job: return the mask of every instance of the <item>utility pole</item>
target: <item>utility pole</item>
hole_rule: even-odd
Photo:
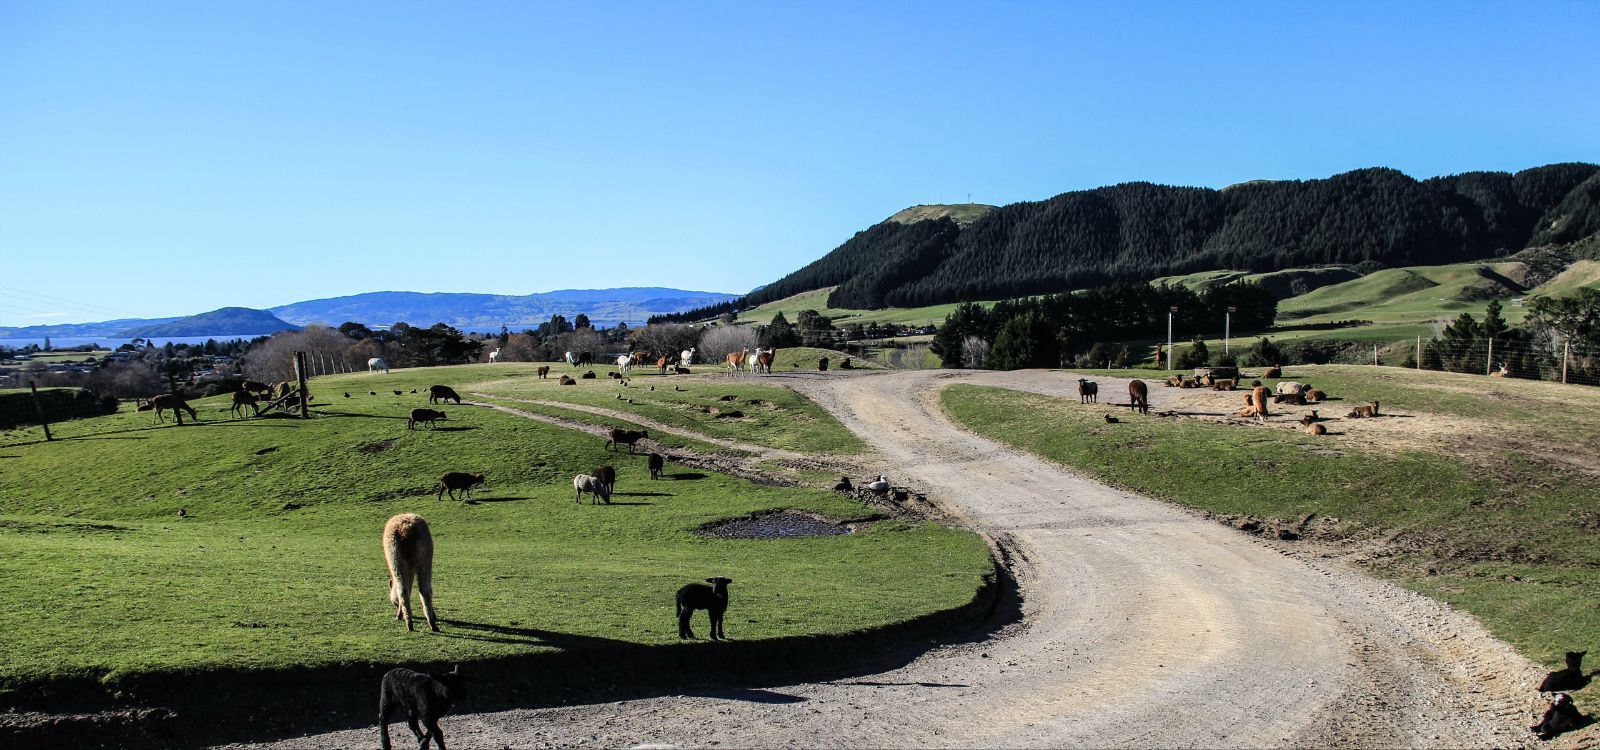
[[[38,412],[38,424],[45,429],[45,439],[46,443],[50,443],[50,422],[45,417],[45,405],[38,400],[38,385],[33,381],[27,381],[27,390],[34,392],[34,407]]]
[[[1178,308],[1176,305],[1169,307],[1168,326],[1168,345],[1166,354],[1168,370],[1175,371],[1173,357],[1173,318]]]
[[[1231,315],[1237,311],[1237,307],[1230,305],[1227,309],[1225,319],[1225,332],[1224,345],[1225,353],[1230,352],[1231,332]]]

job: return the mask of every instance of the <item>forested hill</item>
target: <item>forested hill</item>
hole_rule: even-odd
[[[1251,181],[1220,190],[1133,183],[1066,193],[1047,200],[1012,204],[951,219],[948,214],[903,224],[906,213],[862,231],[824,257],[746,297],[747,307],[836,284],[828,305],[845,308],[911,307],[966,300],[1007,298],[1222,268],[1262,272],[1321,264],[1373,261],[1386,266],[1432,265],[1492,257],[1543,244],[1571,242],[1600,231],[1600,165],[1569,162],[1510,173],[1476,172],[1418,181],[1394,169],[1370,168],[1310,181]]]

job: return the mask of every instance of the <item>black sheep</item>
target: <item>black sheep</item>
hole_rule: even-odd
[[[1529,728],[1540,740],[1548,740],[1560,734],[1584,726],[1587,720],[1577,709],[1569,695],[1565,693],[1558,693],[1551,702],[1538,723]]]
[[[1582,689],[1588,681],[1582,672],[1581,663],[1587,652],[1565,652],[1566,668],[1549,673],[1539,686],[1539,692],[1556,692]]]
[[[593,474],[605,487],[603,495],[607,504],[610,504],[610,496],[614,489],[616,478],[616,470],[613,466],[607,465],[601,465],[596,467]]]
[[[438,385],[430,386],[429,397],[429,404],[436,403],[440,401],[448,401],[453,400],[458,406],[461,402],[461,398],[450,386]]]
[[[723,627],[723,622],[728,603],[728,586],[733,580],[723,577],[705,579],[711,586],[699,583],[688,584],[679,589],[676,595],[676,608],[679,625],[679,637],[683,639],[695,638],[689,623],[694,610],[706,609],[709,615],[711,631],[710,636],[712,640],[726,639]]]
[[[391,744],[388,728],[391,712],[400,707],[406,711],[408,725],[420,743],[419,748],[427,748],[430,740],[436,743],[440,750],[446,750],[438,720],[449,712],[453,704],[465,697],[464,680],[457,665],[450,673],[425,673],[403,668],[392,669],[382,677],[379,706],[381,742],[382,750],[390,750]],[[428,730],[423,733],[418,721]]]
[[[663,472],[664,468],[664,457],[657,453],[651,453],[648,458],[648,465],[650,477],[653,480],[658,479]]]

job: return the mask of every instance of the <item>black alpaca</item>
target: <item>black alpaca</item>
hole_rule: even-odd
[[[648,460],[648,467],[651,480],[659,479],[664,469],[664,459],[660,454],[654,453],[650,453]]]
[[[676,597],[676,608],[679,625],[679,637],[683,639],[695,638],[690,623],[692,613],[698,609],[708,610],[711,630],[710,636],[712,640],[726,639],[723,622],[729,599],[727,587],[733,580],[723,577],[705,579],[711,586],[698,583],[687,584],[678,590]]]
[[[379,708],[381,741],[382,750],[390,750],[391,744],[388,728],[391,714],[396,708],[403,708],[407,714],[407,724],[420,743],[419,750],[427,748],[430,740],[436,743],[440,750],[447,750],[438,721],[449,712],[453,704],[465,698],[464,680],[457,665],[450,673],[425,673],[403,668],[392,669],[382,677]],[[419,720],[427,728],[425,733],[419,726]]]
[[[1554,692],[1576,690],[1583,688],[1588,682],[1581,669],[1581,662],[1587,652],[1565,652],[1566,668],[1549,673],[1538,688],[1540,692]]]

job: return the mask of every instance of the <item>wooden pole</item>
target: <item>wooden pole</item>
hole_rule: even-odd
[[[1563,351],[1562,372],[1562,383],[1568,383],[1568,364],[1570,352],[1570,340],[1564,343]]]
[[[1421,361],[1422,357],[1421,353],[1422,349],[1420,334],[1416,338],[1416,369],[1421,370]]]
[[[1373,348],[1373,365],[1376,366],[1380,363],[1379,362],[1378,345],[1374,341]]]
[[[1490,375],[1493,370],[1492,364],[1493,360],[1493,350],[1494,340],[1491,336],[1488,342],[1488,353],[1486,361],[1486,375]]]
[[[294,368],[300,396],[300,403],[299,408],[301,418],[309,418],[308,405],[309,396],[307,387],[306,364],[305,352],[294,352]]]
[[[30,380],[29,385],[40,423],[44,431],[46,442],[53,440],[43,407],[37,389],[35,381]]]

